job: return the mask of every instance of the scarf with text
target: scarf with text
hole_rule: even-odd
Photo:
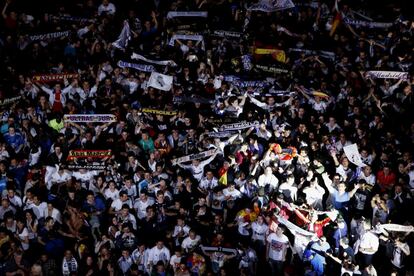
[[[253,127],[257,127],[260,125],[259,121],[250,122],[244,121],[245,122],[235,123],[223,125],[220,127],[220,131],[227,131],[240,130]]]
[[[388,71],[367,71],[362,73],[365,78],[370,78],[389,79],[398,79],[407,80],[409,76],[408,72]]]
[[[172,19],[178,17],[200,17],[207,18],[208,14],[208,12],[200,11],[187,11],[189,12],[181,11],[169,11],[167,15],[167,19]]]
[[[118,61],[117,65],[121,68],[131,68],[139,71],[148,72],[152,72],[155,70],[154,66],[150,65],[141,64],[125,62],[126,61]]]
[[[173,165],[191,161],[199,159],[203,159],[211,156],[217,153],[217,149],[212,149],[206,151],[181,157],[173,159],[172,162]]]
[[[107,158],[112,156],[112,151],[110,150],[70,150],[68,155],[67,160],[79,159],[94,158],[101,158],[99,159]]]
[[[62,73],[60,74],[43,74],[35,75],[32,77],[32,81],[39,82],[46,82],[61,81],[65,79],[78,78],[80,74],[76,73]]]
[[[44,34],[30,35],[29,38],[31,41],[43,41],[51,39],[55,39],[60,38],[67,37],[70,35],[71,31],[62,31],[60,32],[46,33]]]
[[[117,120],[116,116],[111,114],[94,114],[90,115],[82,114],[65,114],[63,118],[65,122],[84,123],[91,123],[89,122],[96,123],[109,123],[116,122]]]
[[[249,7],[248,6],[248,10],[252,11],[273,12],[274,12],[287,9],[294,8],[295,6],[291,0],[261,0],[257,3],[253,4]]]

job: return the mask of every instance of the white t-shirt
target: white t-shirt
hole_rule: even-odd
[[[270,245],[269,252],[269,258],[276,261],[285,261],[285,257],[286,255],[287,249],[289,246],[289,242],[288,238],[284,235],[278,236],[274,233],[272,233],[267,237],[267,241]]]
[[[259,223],[255,222],[253,222],[251,227],[252,229],[252,239],[254,240],[258,240],[265,241],[265,235],[268,229],[268,227],[264,222],[261,226]]]
[[[378,250],[379,244],[379,240],[377,236],[371,232],[365,232],[367,233],[363,234],[360,240],[359,251],[364,254],[371,255],[375,254]],[[375,252],[369,252],[364,250],[364,248],[373,248]]]

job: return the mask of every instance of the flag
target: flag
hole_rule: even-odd
[[[276,60],[282,63],[286,63],[286,56],[285,51],[277,49],[276,49],[257,48],[256,48],[254,52],[257,55],[270,55]]]
[[[125,19],[123,28],[118,38],[115,42],[112,43],[113,46],[124,51],[125,51],[128,45],[129,40],[131,40],[131,32],[129,24]]]
[[[155,72],[152,72],[147,86],[155,88],[160,90],[167,91],[171,90],[173,81],[173,77]]]

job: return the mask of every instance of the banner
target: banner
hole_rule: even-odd
[[[414,232],[414,228],[412,225],[406,226],[407,225],[391,224],[380,224],[382,225],[378,225],[377,227],[380,231],[384,231],[385,230],[389,232],[391,231],[398,232]]]
[[[144,61],[145,62],[154,64],[158,65],[169,66],[177,66],[177,64],[172,60],[166,60],[160,61],[148,59],[143,56],[136,53],[133,53],[131,57],[131,59],[135,59]]]
[[[70,150],[68,155],[67,160],[72,160],[76,158],[78,159],[91,158],[104,158],[111,157],[112,153],[111,150]]]
[[[408,72],[388,71],[368,71],[362,74],[365,78],[372,77],[370,78],[389,79],[398,79],[407,80],[409,76],[408,73]]]
[[[116,122],[117,120],[116,116],[111,114],[94,114],[90,115],[82,114],[65,114],[63,118],[64,122],[84,123],[91,123],[89,122],[96,123],[109,123]]]
[[[167,19],[171,19],[177,17],[202,17],[207,18],[208,16],[208,12],[200,11],[190,11],[186,12],[182,11],[169,11],[167,15]]]
[[[261,124],[257,121],[251,122],[244,121],[244,122],[229,124],[220,126],[220,131],[225,131],[240,130],[252,127],[257,127]]]
[[[204,39],[202,35],[196,35],[178,34],[174,34],[171,38],[169,42],[170,47],[171,46],[174,46],[175,42],[175,40],[191,40],[199,42],[200,40],[203,51],[205,48],[205,44]]]
[[[195,160],[200,159],[206,158],[211,156],[217,153],[217,149],[213,149],[202,152],[185,156],[177,158],[171,160],[172,164],[174,165],[178,164]]]
[[[173,98],[173,102],[176,103],[192,103],[209,104],[213,104],[214,102],[214,100],[207,99],[202,97],[197,97],[180,96],[176,96],[174,97]]]
[[[122,68],[130,68],[135,69],[139,71],[148,72],[152,72],[155,70],[154,66],[150,65],[141,64],[131,63],[123,61],[118,61],[117,65]]]
[[[70,164],[66,165],[67,168],[72,170],[73,169],[78,169],[95,170],[104,170],[108,167],[106,165],[102,165],[86,164]]]
[[[306,55],[315,55],[323,57],[327,59],[334,60],[336,56],[335,53],[329,51],[317,50],[312,50],[297,48],[289,48],[288,51],[290,52],[294,52],[303,53]]]
[[[178,114],[178,112],[176,111],[169,111],[161,110],[146,108],[142,108],[140,111],[143,113],[151,114],[162,115],[173,116]]]
[[[62,21],[76,22],[83,23],[93,23],[97,20],[93,19],[85,18],[73,16],[68,16],[64,15],[60,16],[50,15],[45,15],[47,16],[49,20]]]
[[[242,33],[238,32],[229,31],[221,30],[214,30],[212,34],[211,35],[224,38],[233,38],[240,39],[243,35]]]
[[[362,160],[361,156],[358,150],[358,148],[356,144],[353,144],[343,147],[344,152],[349,161],[359,167],[363,167],[367,166],[362,162]]]
[[[151,74],[151,75],[148,82],[148,86],[151,87],[161,90],[166,91],[170,91],[172,87],[173,81],[173,77],[171,76],[166,75],[158,73],[154,71]]]
[[[59,74],[49,74],[39,75],[35,75],[32,77],[32,81],[39,82],[39,81],[43,82],[47,82],[60,81],[65,79],[78,78],[79,76],[79,74],[75,73],[63,73]]]
[[[67,37],[69,36],[71,32],[69,31],[60,31],[62,32],[57,32],[42,34],[34,35],[30,35],[29,38],[32,41],[43,41],[45,40],[58,38]]]
[[[285,51],[277,49],[270,49],[260,48],[256,48],[254,52],[254,54],[259,55],[272,55],[273,58],[280,62],[285,63],[286,63],[286,56]]]
[[[259,2],[248,7],[248,10],[254,11],[273,12],[287,9],[294,8],[295,6],[291,0],[260,0]]]
[[[16,96],[18,97],[7,98],[1,101],[0,102],[0,106],[3,106],[8,104],[13,103],[20,100],[23,97],[19,96]]]
[[[261,71],[268,73],[279,74],[285,73],[289,73],[290,72],[289,70],[280,68],[273,66],[260,65],[256,64],[255,67],[255,68],[260,70]]]
[[[128,43],[131,39],[131,32],[129,24],[127,20],[125,20],[123,26],[122,30],[117,40],[111,44],[114,46],[114,47],[122,50],[125,51],[128,45]]]
[[[351,25],[357,27],[376,28],[382,28],[384,29],[392,27],[395,24],[393,23],[374,22],[369,21],[355,20],[347,17],[343,17],[343,22],[346,24]]]

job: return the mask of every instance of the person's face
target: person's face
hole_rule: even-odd
[[[13,198],[15,195],[15,194],[14,190],[8,190],[8,194],[9,198]]]
[[[162,249],[164,245],[165,244],[161,241],[157,242],[157,245],[156,245],[158,249]]]
[[[92,195],[88,195],[87,198],[88,203],[93,203],[94,201],[94,196]]]
[[[262,225],[264,222],[264,220],[262,216],[259,216],[257,219],[257,223],[260,225]]]
[[[346,188],[345,184],[343,183],[339,183],[337,187],[338,187],[338,191],[341,192],[345,192]]]
[[[372,171],[371,167],[370,166],[366,166],[365,165],[364,170],[365,175],[370,175]]]
[[[128,200],[128,195],[127,194],[123,194],[121,197],[121,200],[124,202]]]
[[[68,249],[65,253],[65,258],[67,259],[71,259],[72,258],[72,254],[70,250],[69,252]]]
[[[14,135],[15,133],[15,129],[13,128],[9,128],[9,133],[10,135]]]

